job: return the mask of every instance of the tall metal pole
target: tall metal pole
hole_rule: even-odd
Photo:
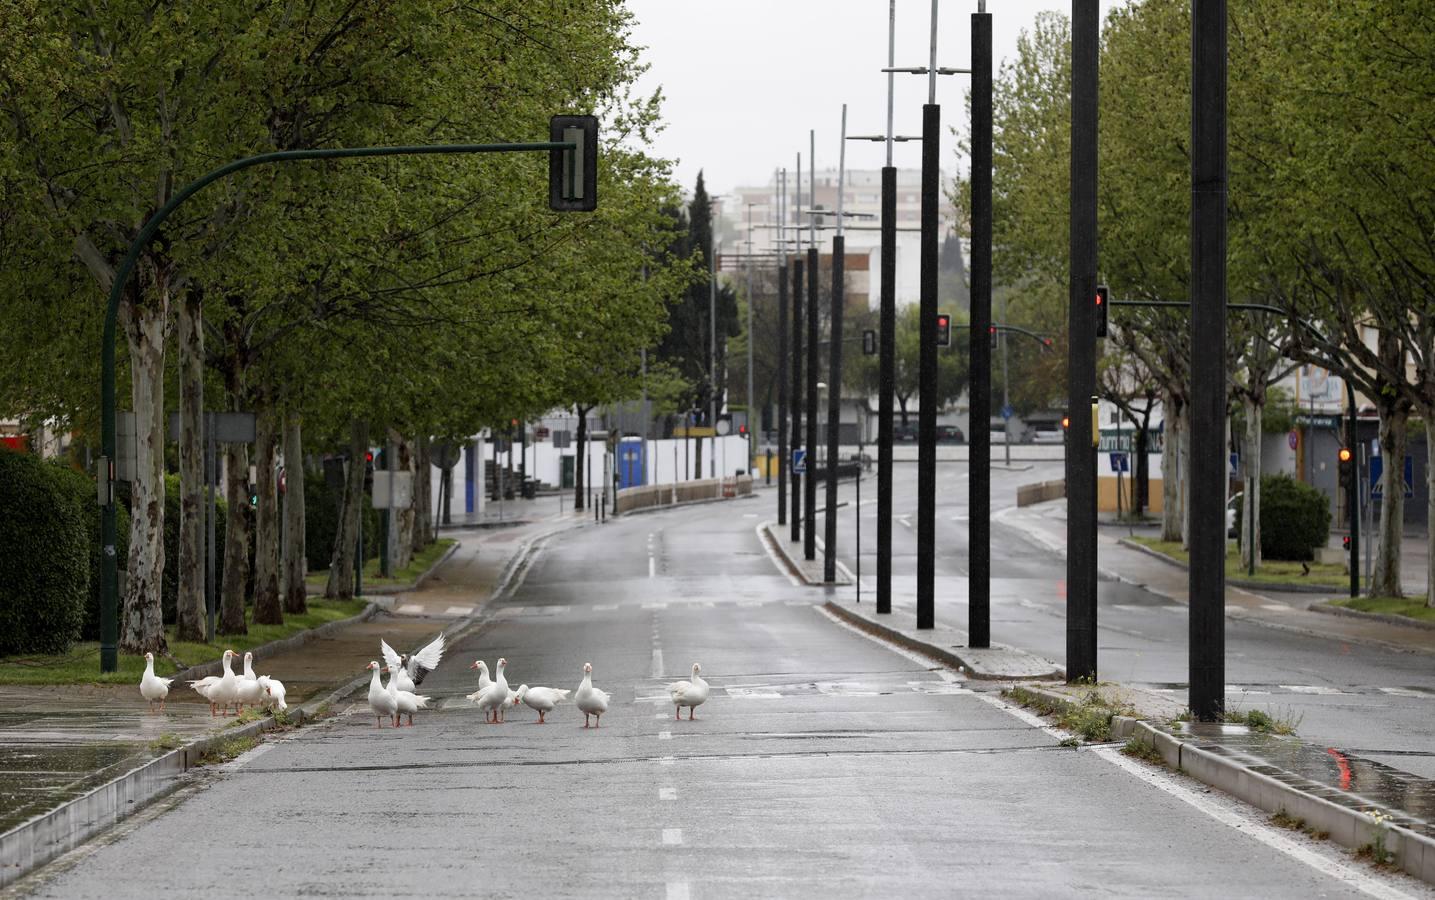
[[[892,544],[893,432],[895,364],[895,338],[896,172],[893,162],[894,73],[889,70],[885,166],[881,171],[881,226],[879,344],[879,391],[877,521],[877,590],[876,609],[879,614],[889,614],[891,610]],[[889,28],[888,69],[895,68],[895,16],[896,0],[889,0]]]
[[[1189,706],[1198,721],[1218,721],[1224,713],[1225,495],[1226,464],[1226,373],[1224,352],[1192,353],[1190,565]],[[1191,347],[1220,348],[1226,347],[1226,204],[1227,182],[1226,111],[1227,82],[1227,10],[1225,0],[1194,0],[1192,11],[1192,115],[1191,224],[1192,284],[1190,333]]]
[[[1072,66],[1069,357],[1068,378],[1069,403],[1066,457],[1067,525],[1067,681],[1094,680],[1097,673],[1097,619],[1096,464],[1092,418],[1089,410],[1095,391],[1095,319],[1094,304],[1097,274],[1097,136],[1099,17],[1098,0],[1072,0]]]
[[[780,179],[780,199],[777,206],[779,263],[778,270],[778,370],[777,374],[778,390],[778,412],[777,419],[778,441],[778,526],[787,524],[787,484],[789,443],[788,438],[788,377],[788,325],[789,305],[787,289],[788,266],[785,239],[784,203],[786,192],[786,170],[782,168]]]
[[[824,550],[824,581],[830,584],[836,581],[837,523],[838,490],[837,465],[839,450],[842,367],[842,340],[845,293],[844,278],[843,194],[845,186],[846,104],[843,104],[839,158],[836,234],[833,240],[832,259],[832,289],[829,334],[827,445],[827,476],[825,495]]]
[[[803,482],[810,478],[815,460],[811,459],[810,448],[806,443],[803,427],[805,358],[803,350],[804,338],[804,305],[803,301],[804,261],[800,253],[794,253],[792,291],[792,378],[791,391],[792,413],[792,444],[795,450],[800,447],[808,450],[806,478],[794,470],[791,485],[792,494],[791,515],[791,541],[796,542],[801,539],[803,516]],[[797,159],[795,208],[800,212],[802,207],[801,172],[801,156],[799,152]],[[800,218],[794,231],[800,244],[801,229]]]
[[[754,333],[753,326],[754,316],[753,309],[755,302],[752,285],[752,256],[753,252],[752,229],[752,204],[747,204],[748,228],[746,272],[747,312],[747,382],[746,386],[747,418],[746,428],[748,449],[746,468],[749,476],[753,467],[755,442],[754,421],[754,359],[753,355]]]
[[[940,108],[935,102],[937,26],[937,0],[932,0],[928,102],[923,107],[921,213],[919,412],[918,512],[917,545],[917,629],[934,628],[935,571],[936,429],[936,388],[938,364],[936,340],[936,320],[938,312],[938,205],[940,201]]]
[[[815,225],[816,215],[809,215],[809,239],[807,251],[807,321],[806,402],[807,430],[806,443],[809,459],[809,476],[805,483],[804,510],[804,558],[810,561],[816,558],[816,520],[815,516],[816,494],[816,482],[811,473],[815,452],[818,445],[817,420],[819,358],[818,354],[819,334],[818,278],[819,262]],[[809,170],[809,206],[815,207],[815,131],[810,131]],[[829,459],[827,477],[831,476]]]
[[[716,259],[718,243],[715,232],[715,218],[711,205],[709,211],[709,219],[710,245],[709,250],[710,275],[709,344],[708,378],[709,382],[709,405],[707,426],[715,430],[718,389],[716,375],[716,325],[715,312],[716,290]],[[715,453],[709,453],[710,478],[715,476]]]
[[[970,352],[969,575],[969,646],[982,648],[990,646],[990,585],[991,569],[990,530],[991,431],[991,343],[990,339],[992,276],[992,18],[983,1],[978,12],[972,15],[972,82],[971,95],[972,135],[972,263]]]
[[[1360,476],[1359,457],[1359,443],[1357,429],[1357,413],[1354,388],[1347,377],[1344,381],[1347,394],[1347,429],[1346,446],[1352,453],[1350,484],[1348,488],[1347,502],[1349,510],[1350,550],[1348,561],[1350,580],[1350,597],[1359,597],[1360,589],[1360,497],[1363,481]]]
[[[216,527],[217,509],[215,501],[215,484],[217,480],[217,453],[214,429],[214,413],[201,413],[204,426],[206,487],[207,493],[206,514],[205,592],[206,614],[206,641],[214,643],[217,601],[216,584]]]

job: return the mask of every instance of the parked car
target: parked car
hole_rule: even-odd
[[[893,438],[894,442],[914,442],[918,440],[918,426],[914,423],[903,424],[899,423],[895,423],[893,427]]]
[[[1031,441],[1035,444],[1061,444],[1064,440],[1063,430],[1058,426],[1042,425],[1034,428],[1032,432]]]
[[[956,426],[948,425],[938,425],[936,439],[940,443],[964,443],[965,437],[961,430]]]

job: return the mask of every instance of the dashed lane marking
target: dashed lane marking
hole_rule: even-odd
[[[656,610],[667,609],[669,604],[665,602],[657,602],[653,603],[645,603],[641,605],[641,609]]]
[[[666,900],[690,900],[689,886],[687,882],[668,882],[666,885]]]
[[[659,740],[672,740],[672,732],[668,730],[660,731],[657,736]]]
[[[473,606],[451,606],[446,609],[446,615],[453,616],[467,616],[472,614],[474,610]]]
[[[597,604],[592,607],[592,611],[599,612],[614,611],[619,609],[620,604]]]
[[[659,765],[669,766],[674,764],[675,760],[675,756],[664,756],[658,759]]]
[[[659,800],[676,800],[676,789],[672,787],[659,788]]]
[[[662,677],[664,670],[663,650],[659,647],[654,647],[652,651],[651,666],[651,677],[656,678]]]
[[[683,841],[682,829],[678,828],[664,828],[662,831],[662,842],[664,845],[675,846],[682,845]]]

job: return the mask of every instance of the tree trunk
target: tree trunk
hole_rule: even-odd
[[[1402,597],[1401,577],[1404,501],[1403,470],[1409,412],[1409,406],[1398,399],[1376,395],[1376,404],[1380,415],[1379,440],[1383,462],[1381,481],[1382,498],[1379,518],[1377,551],[1370,589],[1373,596]]]
[[[280,593],[280,519],[276,472],[280,422],[280,414],[268,396],[260,398],[256,428],[256,472],[258,500],[255,516],[255,577],[253,621],[257,624],[283,624],[283,615]]]
[[[1181,422],[1180,399],[1168,393],[1163,402],[1164,430],[1162,447],[1163,503],[1161,540],[1168,542],[1182,541],[1181,493],[1180,485],[1183,474],[1180,470]]]
[[[157,309],[146,305],[130,308],[126,320],[136,427],[135,479],[132,485],[130,542],[119,649],[130,654],[166,651],[161,594],[164,565],[164,508],[163,435],[166,424],[164,413],[164,342],[168,303],[160,302]]]
[[[283,546],[281,555],[283,608],[286,613],[299,615],[307,612],[306,576],[307,572],[305,525],[305,470],[302,449],[301,418],[296,411],[290,410],[286,414],[283,446],[285,481],[283,510],[284,522]]]
[[[223,582],[221,591],[219,620],[216,629],[217,634],[247,634],[245,603],[250,570],[248,550],[250,534],[248,483],[248,447],[242,443],[225,444],[226,488],[227,510]]]
[[[901,425],[905,428],[908,424],[908,396],[904,395],[896,395],[900,412],[901,420]]]
[[[1181,424],[1180,431],[1178,469],[1180,476],[1178,483],[1178,490],[1181,527],[1181,538],[1184,549],[1189,550],[1190,522],[1190,494],[1191,424],[1189,414],[1189,405],[1183,403],[1180,413]]]
[[[1245,452],[1245,484],[1242,502],[1242,566],[1248,569],[1253,565],[1258,568],[1261,564],[1260,545],[1260,500],[1261,442],[1263,430],[1263,404],[1258,404],[1254,398],[1246,397],[1243,401],[1246,421]]]
[[[393,567],[396,571],[406,566],[411,562],[413,554],[415,525],[415,510],[418,484],[415,472],[413,448],[409,440],[396,432],[390,431],[391,446],[395,448],[396,473],[409,473],[412,496],[409,503],[401,508],[392,508],[390,514],[397,517],[394,532],[396,542],[392,553]]]
[[[430,438],[422,435],[414,443],[414,484],[412,508],[414,521],[413,536],[411,548],[415,554],[433,543],[433,510],[432,497]]]
[[[578,417],[576,439],[575,464],[575,490],[574,509],[580,511],[585,508],[585,483],[587,439],[587,415],[591,407],[578,407]]]
[[[343,504],[325,592],[325,598],[346,600],[354,597],[354,570],[360,518],[362,510],[365,467],[365,455],[368,449],[368,422],[360,420],[353,422]]]
[[[1435,422],[1435,408],[1423,411],[1426,427],[1427,473],[1427,578],[1426,607],[1435,609],[1435,430],[1431,427]]]
[[[1134,495],[1134,508],[1138,519],[1144,518],[1149,502],[1149,449],[1148,434],[1152,405],[1148,402],[1135,438],[1135,459],[1134,475],[1136,481]]]
[[[204,438],[202,418],[204,363],[201,293],[192,288],[184,294],[178,307],[180,423],[179,456],[180,513],[177,570],[177,640],[201,642],[205,640],[205,517]]]

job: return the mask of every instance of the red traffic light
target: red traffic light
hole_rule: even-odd
[[[365,452],[365,461],[371,463],[374,459],[374,455],[372,451]]]
[[[744,424],[739,425],[738,432],[741,435],[747,435],[747,426]]]
[[[939,312],[936,319],[937,331],[936,345],[940,347],[945,347],[950,345],[951,337],[951,315]]]
[[[1342,538],[1343,548],[1345,551],[1349,551],[1351,546],[1351,539],[1349,535],[1347,535]]]
[[[1105,285],[1098,285],[1096,289],[1095,302],[1096,319],[1095,328],[1096,337],[1104,338],[1108,336],[1108,330],[1107,313],[1109,305],[1109,288]]]
[[[1351,462],[1353,456],[1352,451],[1347,447],[1341,447],[1338,452],[1338,459],[1342,464]]]

